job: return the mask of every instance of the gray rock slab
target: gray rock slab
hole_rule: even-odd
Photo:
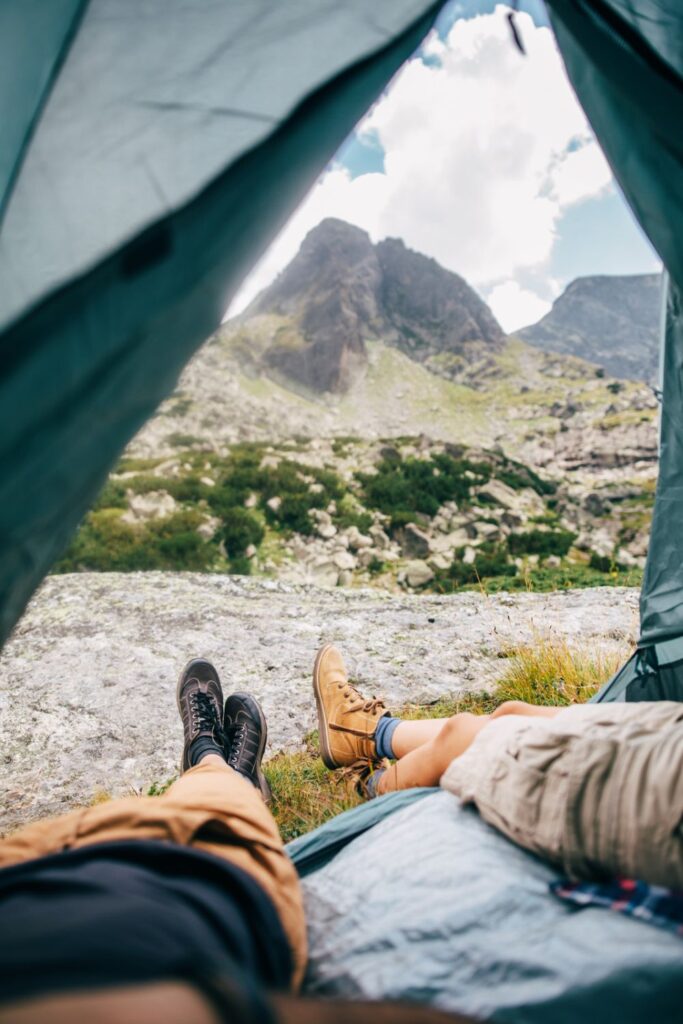
[[[141,791],[176,774],[182,742],[175,702],[175,682],[188,658],[202,654],[217,664],[226,694],[232,689],[251,690],[262,703],[269,722],[270,751],[296,747],[316,724],[310,678],[316,648],[328,640],[340,645],[361,688],[385,696],[391,705],[436,699],[440,696],[489,686],[506,668],[498,653],[513,644],[563,638],[578,648],[625,648],[637,636],[637,591],[614,587],[547,594],[390,595],[378,590],[334,589],[231,576],[165,573],[63,575],[49,578],[39,590],[0,657],[0,734],[2,738],[0,789],[0,830],[89,801],[102,792],[115,795]]]

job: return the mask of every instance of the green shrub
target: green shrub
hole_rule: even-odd
[[[165,488],[177,501],[196,503],[203,499],[208,499],[214,488],[202,483],[199,477],[194,475],[190,475],[176,479],[172,479],[165,481]]]
[[[116,481],[108,480],[100,492],[93,506],[94,510],[109,508],[127,509],[128,505],[125,485]]]
[[[614,563],[612,558],[608,556],[604,556],[600,555],[593,551],[590,556],[589,565],[590,568],[603,573],[607,573],[612,570]]]
[[[143,473],[125,481],[126,488],[137,494],[144,494],[152,491],[167,490],[172,484],[172,480],[156,476],[149,473]]]
[[[462,559],[465,548],[456,552],[450,567],[446,570],[437,574],[437,588],[443,592],[449,592],[467,584],[474,584],[490,577],[507,577],[514,576],[517,572],[516,566],[510,562],[507,549],[505,543],[486,542],[478,548],[475,562],[467,565]]]
[[[505,467],[496,472],[496,477],[508,486],[515,490],[530,488],[541,496],[553,495],[558,488],[555,483],[543,479],[531,469],[522,464],[507,460]]]
[[[544,557],[552,555],[563,557],[567,554],[576,537],[575,533],[564,530],[552,530],[546,531],[532,530],[527,532],[513,534],[508,538],[509,549],[512,555],[535,554]]]
[[[444,502],[452,500],[464,505],[468,502],[471,487],[487,481],[492,473],[487,463],[475,463],[443,453],[428,459],[409,458],[404,460],[397,455],[386,457],[379,463],[376,475],[356,474],[362,489],[365,505],[391,516],[396,523],[412,521],[405,516],[410,512],[433,516]]]
[[[313,519],[309,515],[309,509],[317,506],[311,503],[311,497],[318,497],[305,493],[289,493],[284,496],[278,509],[274,510],[269,507],[265,508],[268,521],[279,526],[284,529],[306,535],[312,534],[314,529]]]
[[[351,494],[345,493],[342,498],[337,501],[337,512],[333,519],[335,525],[341,530],[354,526],[362,533],[367,533],[373,524],[373,519],[370,513],[369,513],[362,508]]]
[[[196,531],[202,519],[192,512],[181,512],[167,518],[150,522],[147,528],[150,542],[149,549],[149,562],[157,564],[150,567],[191,571],[204,571],[215,558],[215,552]]]
[[[127,524],[121,520],[121,511],[117,509],[105,509],[89,513],[65,554],[54,567],[54,572],[97,571],[175,570],[205,571],[211,567],[216,557],[216,548],[203,540],[196,531],[203,517],[195,512],[180,512],[167,518],[138,525]]]
[[[223,519],[223,526],[221,534],[228,556],[233,560],[243,555],[247,548],[252,545],[258,546],[263,539],[265,531],[263,526],[253,513],[242,507],[233,507],[227,511]]]
[[[238,575],[250,575],[252,570],[252,565],[251,560],[243,556],[239,556],[230,560],[230,573]]]

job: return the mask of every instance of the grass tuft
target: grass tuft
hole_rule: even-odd
[[[624,662],[629,653],[594,651],[573,651],[566,642],[548,643],[541,642],[516,649],[506,672],[496,686],[495,695],[498,703],[511,700],[518,700],[540,705],[566,705],[586,702],[596,693],[600,686],[610,678]]]
[[[287,842],[317,827],[337,815],[362,803],[363,799],[356,789],[355,779],[349,773],[328,771],[320,758],[317,747],[309,739],[304,750],[289,754],[278,754],[264,764],[264,771],[273,792],[273,804],[271,809],[280,830],[283,840]]]

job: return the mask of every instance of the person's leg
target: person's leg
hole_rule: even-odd
[[[393,728],[390,743],[390,751],[385,755],[399,760],[421,746],[434,740],[450,718],[416,720],[394,719],[398,724]],[[509,701],[502,704],[488,715],[477,716],[486,720],[512,714],[533,717],[554,717],[561,709],[555,706],[538,706],[519,701]]]
[[[298,987],[303,977],[307,955],[306,932],[302,896],[297,873],[285,850],[277,825],[258,789],[246,776],[224,762],[216,762],[208,756],[199,764],[182,775],[159,800],[163,807],[163,816],[170,830],[185,829],[184,840],[188,845],[230,862],[253,878],[270,899],[278,915],[290,947],[293,963],[293,987]]]
[[[437,786],[441,776],[453,759],[463,753],[490,720],[488,716],[479,716],[464,712],[443,721],[440,729],[432,739],[416,747],[385,770],[375,774],[374,795],[379,795],[401,789],[426,786]]]
[[[442,775],[453,760],[465,752],[478,734],[493,720],[509,715],[531,717],[552,718],[560,711],[559,707],[536,706],[517,701],[510,701],[501,705],[489,715],[475,715],[468,713],[459,713],[447,719],[437,719],[429,721],[401,721],[393,733],[392,742],[393,753],[398,760],[377,778],[373,787],[376,795],[400,789],[437,785]],[[417,730],[416,726],[433,726]]]

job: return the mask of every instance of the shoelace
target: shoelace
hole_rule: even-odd
[[[197,733],[204,731],[210,731],[216,729],[217,725],[216,709],[210,696],[206,693],[199,691],[195,691],[191,697],[191,707],[193,731]]]
[[[247,724],[243,720],[239,725],[233,726],[227,730],[226,739],[229,744],[230,750],[228,761],[228,765],[235,769],[240,760],[244,744],[247,737]]]
[[[343,690],[343,697],[347,700],[355,697],[356,701],[343,711],[343,715],[361,711],[367,714],[374,715],[381,709],[385,709],[386,705],[382,698],[373,697],[368,699],[364,697],[349,681],[342,683],[338,683],[338,688]]]

